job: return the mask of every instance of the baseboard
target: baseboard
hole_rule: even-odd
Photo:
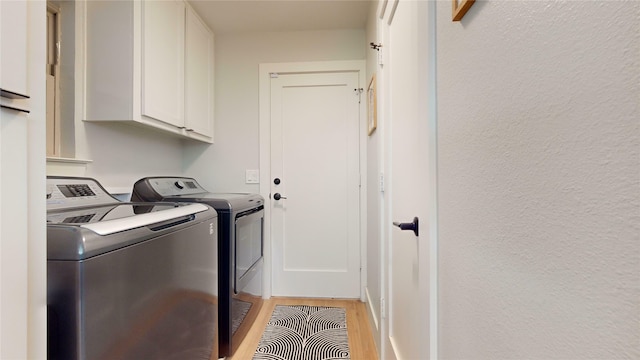
[[[372,326],[372,333],[378,356],[380,359],[381,351],[381,332],[379,320],[379,313],[373,307],[373,303],[371,300],[370,294],[368,288],[365,288],[365,293],[367,306],[367,310],[369,321]]]

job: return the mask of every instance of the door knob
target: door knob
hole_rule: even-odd
[[[402,230],[412,230],[415,234],[417,237],[419,234],[419,221],[418,217],[414,217],[413,222],[407,223],[393,222],[393,225],[398,227]]]
[[[277,200],[283,199],[287,199],[287,198],[283,196],[279,193],[275,193],[273,196],[274,199]]]

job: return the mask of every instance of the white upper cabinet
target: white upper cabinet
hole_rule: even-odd
[[[182,0],[164,1],[87,1],[84,24],[86,37],[85,46],[86,57],[85,70],[85,121],[117,121],[150,126],[173,134],[211,143],[213,139],[213,97],[208,95],[213,94],[213,42],[211,33],[202,22],[198,19],[199,32],[210,34],[210,40],[205,46],[200,33],[190,35],[194,26],[187,24],[194,15],[190,14],[191,8]],[[189,80],[192,75],[197,74],[198,80]],[[203,108],[208,110],[208,115],[202,115]]]
[[[214,38],[212,33],[201,20],[192,8],[188,7],[186,14],[185,87],[185,126],[187,131],[205,136],[213,139],[213,118],[214,100],[213,96],[214,52]]]
[[[27,78],[27,33],[26,29],[27,23],[27,1],[23,0],[2,0],[0,3],[0,57],[0,62],[3,70],[9,70],[0,72],[0,87],[3,97],[18,99],[24,98],[28,96]]]
[[[147,1],[142,3],[143,16],[142,59],[142,114],[149,117],[180,127],[184,127],[184,83],[185,3],[180,1]]]

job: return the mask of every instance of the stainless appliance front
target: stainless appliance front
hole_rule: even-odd
[[[114,199],[94,179],[49,177],[47,181],[47,245],[48,359],[218,359],[217,258],[217,213],[203,204],[181,204],[121,203]]]
[[[263,303],[262,296],[263,258],[264,200],[259,194],[235,193],[208,193],[194,178],[178,177],[151,177],[138,180],[134,185],[132,199],[136,201],[165,201],[196,202],[210,205],[218,212],[219,230],[219,319],[220,339],[219,356],[232,356],[254,322]]]

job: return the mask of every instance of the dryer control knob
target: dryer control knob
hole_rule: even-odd
[[[185,183],[181,181],[177,181],[173,184],[179,189],[183,189],[185,185],[183,184]]]

